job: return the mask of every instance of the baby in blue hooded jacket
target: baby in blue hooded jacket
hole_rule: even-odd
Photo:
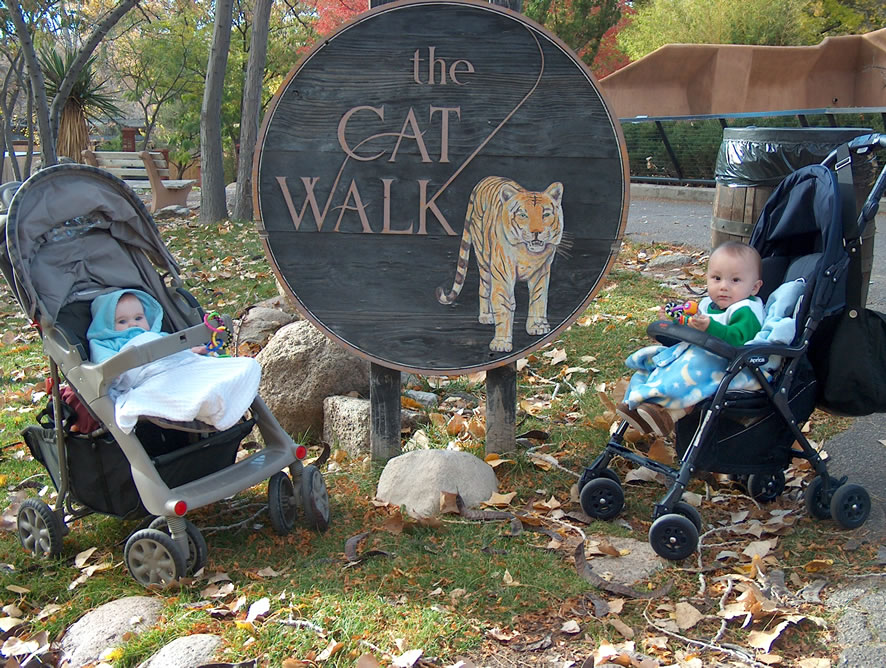
[[[176,421],[198,420],[224,430],[236,423],[251,404],[257,393],[262,369],[255,359],[247,357],[207,357],[205,346],[197,346],[123,372],[109,386],[109,396],[115,401],[115,417],[118,425],[126,434],[132,430],[141,416],[158,417]],[[87,331],[91,362],[101,363],[128,346],[141,344],[165,336],[162,330],[163,308],[151,295],[137,289],[124,289],[101,295],[91,303],[92,321]]]
[[[160,333],[162,324],[162,306],[150,295],[140,290],[128,289],[100,295],[91,304],[92,321],[87,331],[87,338],[90,344],[90,357],[93,362],[99,363],[119,352],[132,339],[146,331]],[[199,346],[191,349],[195,353],[206,354],[206,346]]]

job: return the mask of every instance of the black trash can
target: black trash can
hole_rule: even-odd
[[[800,167],[822,162],[833,149],[855,137],[872,133],[870,128],[791,128],[745,127],[741,128],[725,128],[715,167],[716,188],[711,227],[711,247],[715,248],[725,241],[749,241],[753,227],[770,195],[785,177]],[[853,156],[853,175],[856,197],[856,208],[859,213],[878,173],[873,151],[863,156]],[[875,225],[872,220],[864,231],[862,249],[862,266],[865,300],[873,261],[873,244]]]

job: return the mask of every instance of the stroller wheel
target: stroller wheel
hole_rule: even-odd
[[[824,479],[820,476],[816,476],[808,486],[805,492],[805,503],[807,511],[810,515],[818,519],[829,519],[831,516],[831,498],[835,490],[833,484],[827,494],[823,491]]]
[[[831,498],[830,508],[833,519],[842,527],[846,529],[853,529],[863,525],[869,514],[871,507],[870,497],[864,487],[853,483],[841,485],[835,492]]]
[[[687,557],[695,551],[698,545],[698,531],[692,520],[682,515],[674,513],[668,513],[655,520],[649,530],[649,542],[654,551],[660,556],[671,561],[678,561]]]
[[[688,503],[683,501],[679,501],[674,505],[673,512],[689,519],[696,528],[699,535],[702,531],[702,518],[699,512],[695,507]]]
[[[624,506],[624,493],[620,484],[606,477],[601,477],[590,481],[582,489],[580,495],[580,504],[583,511],[589,516],[596,519],[609,520],[617,516]]]
[[[758,502],[770,502],[776,499],[784,491],[785,485],[785,477],[783,471],[778,471],[769,473],[753,474],[748,476],[746,487],[749,495]]]
[[[206,542],[198,528],[189,520],[185,520],[185,527],[187,536],[188,548],[189,553],[186,559],[186,573],[191,576],[205,566],[208,556],[208,548]],[[163,516],[154,518],[150,523],[148,528],[161,531],[169,535],[169,531],[167,521]]]
[[[42,500],[30,497],[21,504],[17,517],[17,527],[20,541],[23,547],[36,557],[45,558],[57,556],[61,552],[63,543],[63,527],[57,514]]]
[[[128,538],[124,551],[124,561],[133,578],[143,586],[156,585],[163,587],[185,575],[186,571],[185,556],[181,552],[171,536],[160,530],[148,528],[136,532]]]
[[[288,535],[295,526],[297,515],[297,503],[294,488],[290,477],[284,472],[280,471],[271,476],[268,482],[268,502],[270,522],[273,529],[279,535]]]
[[[325,482],[321,473],[315,465],[307,465],[302,471],[300,483],[302,506],[305,516],[305,520],[308,526],[318,531],[326,531],[329,525],[330,513],[329,499]]]

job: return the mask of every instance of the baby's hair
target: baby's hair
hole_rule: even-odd
[[[746,243],[737,241],[726,241],[715,248],[711,254],[711,258],[717,253],[721,251],[733,257],[738,257],[754,265],[757,278],[762,278],[762,260],[757,250],[753,247]]]

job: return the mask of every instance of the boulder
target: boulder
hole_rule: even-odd
[[[377,500],[398,506],[403,506],[409,515],[416,518],[430,517],[439,513],[441,492],[459,493],[468,507],[473,507],[489,499],[497,489],[497,479],[491,466],[470,453],[458,451],[433,449],[412,451],[389,460],[380,476],[376,496]]]
[[[60,643],[61,652],[71,666],[80,666],[97,662],[105,651],[124,644],[124,636],[139,633],[152,627],[157,623],[164,604],[162,599],[144,596],[132,596],[108,602],[85,614],[67,630]]]
[[[238,348],[241,343],[253,343],[262,346],[282,327],[296,320],[294,316],[281,309],[259,305],[255,305],[246,312],[240,322],[236,339]]]
[[[323,400],[323,441],[335,448],[342,448],[353,457],[370,453],[370,400],[352,396],[331,396]],[[429,422],[427,416],[420,412],[401,409],[401,431],[411,431],[421,424]]]
[[[369,362],[352,354],[325,336],[308,321],[296,321],[279,329],[256,358],[263,367],[259,393],[284,429],[290,434],[301,435],[310,432],[316,435],[323,434],[323,401],[327,396],[348,394],[353,391],[367,396],[369,391]]]
[[[216,653],[223,640],[218,636],[210,634],[194,634],[177,638],[162,648],[137,668],[191,668],[212,663]]]
[[[370,452],[370,400],[349,396],[332,396],[324,398],[323,405],[323,441],[335,448],[341,448],[348,452],[352,457]]]

